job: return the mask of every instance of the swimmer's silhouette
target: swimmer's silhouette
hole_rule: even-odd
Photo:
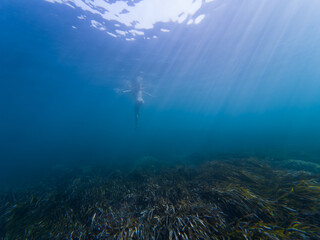
[[[137,77],[132,86],[132,93],[134,94],[135,100],[134,112],[135,120],[135,129],[137,128],[140,111],[141,108],[144,103],[142,85],[142,77],[138,76],[140,77]]]
[[[144,91],[143,92],[142,82],[143,78],[140,76],[139,76],[134,80],[132,81],[129,87],[130,87],[130,89],[124,90],[117,89],[115,90],[119,93],[130,93],[133,95],[134,101],[134,109],[135,125],[135,129],[137,129],[139,116],[140,114],[140,110],[142,106],[143,105],[144,105],[143,93],[148,94],[146,95],[153,96],[148,93]]]

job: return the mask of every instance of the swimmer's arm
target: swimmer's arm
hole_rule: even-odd
[[[128,90],[124,90],[117,88],[114,89],[114,91],[118,94],[120,94],[129,93],[133,91],[129,89]]]
[[[149,93],[145,91],[142,92],[151,97],[155,97]]]

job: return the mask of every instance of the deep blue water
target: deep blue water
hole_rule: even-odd
[[[150,155],[165,159],[177,158],[196,153],[207,155],[216,152],[246,152],[285,156],[303,153],[319,158],[320,140],[320,2],[316,0],[260,0],[217,0],[204,6],[199,12],[207,15],[200,24],[190,26],[176,23],[157,23],[153,29],[145,31],[146,36],[158,35],[157,39],[138,38],[134,41],[127,41],[122,38],[114,38],[90,26],[88,21],[81,21],[76,17],[84,13],[81,9],[43,1],[1,0],[0,5],[0,162],[2,178],[6,180],[29,171],[35,172],[42,168],[63,164],[73,164],[77,165],[104,162],[132,161],[142,156]],[[142,108],[137,130],[134,129],[133,101],[128,96],[115,94],[114,88],[123,88],[126,82],[135,79],[138,75],[142,75],[145,87],[154,97],[145,96],[145,104]],[[170,29],[169,33],[159,31],[160,27]],[[113,26],[114,21],[106,22],[107,28]],[[87,13],[88,18],[95,18],[94,14]]]

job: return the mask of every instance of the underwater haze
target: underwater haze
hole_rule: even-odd
[[[0,240],[124,240],[227,240],[320,240],[320,0],[0,0]]]
[[[164,1],[154,0],[111,1],[103,0],[35,0],[31,1],[11,0],[1,0],[0,5],[0,166],[2,186],[30,172],[30,177],[41,174],[41,169],[63,165],[84,166],[92,164],[130,162],[145,156],[153,156],[162,160],[183,159],[194,155],[205,156],[218,153],[229,154],[246,154],[293,158],[305,158],[319,163],[320,143],[320,1],[316,0],[205,0]],[[125,93],[138,76],[142,77],[142,84],[144,104],[135,109],[135,95]]]

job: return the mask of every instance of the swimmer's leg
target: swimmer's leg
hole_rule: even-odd
[[[135,120],[135,129],[137,129],[139,115],[140,109],[140,105],[139,104],[135,104],[134,112]]]

